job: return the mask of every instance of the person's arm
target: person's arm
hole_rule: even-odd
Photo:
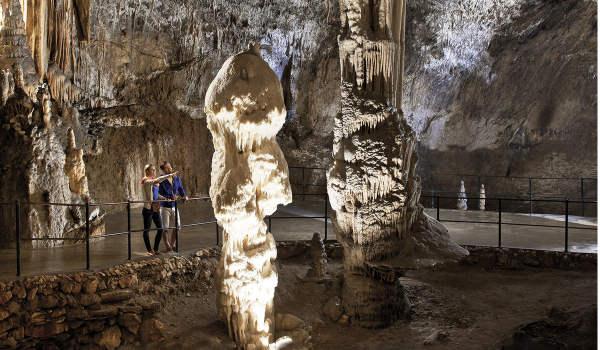
[[[144,181],[144,186],[157,184],[168,179],[168,178],[173,176],[173,174],[169,174],[169,175],[160,176],[160,177],[153,179],[148,179]]]

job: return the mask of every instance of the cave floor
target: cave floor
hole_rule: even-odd
[[[341,326],[322,313],[322,307],[331,296],[340,294],[338,289],[326,287],[336,284],[301,281],[310,263],[305,257],[277,261],[279,284],[275,293],[275,313],[295,315],[304,321],[310,334],[313,349],[501,349],[509,349],[517,327],[524,324],[541,321],[516,333],[520,342],[516,348],[537,343],[539,349],[547,349],[539,337],[556,340],[578,348],[596,348],[597,283],[596,271],[570,271],[534,268],[519,270],[492,269],[488,270],[466,266],[460,266],[434,271],[409,271],[401,280],[412,305],[411,320],[397,321],[385,329],[371,330],[353,326]],[[128,345],[122,349],[235,349],[234,343],[229,339],[225,325],[218,316],[215,304],[215,291],[211,284],[188,286],[187,292],[167,294],[164,307],[158,317],[166,326],[167,335],[164,342],[139,346]],[[341,259],[330,260],[325,280],[336,279],[342,272]],[[276,339],[285,334],[276,332]]]
[[[564,217],[502,213],[502,223],[511,223],[558,226],[553,228],[534,226],[522,226],[502,225],[502,246],[507,247],[563,251],[565,246]],[[313,232],[320,232],[323,238],[336,239],[330,219],[327,224],[327,235],[325,237],[324,200],[304,200],[297,198],[289,206],[280,206],[271,221],[271,230],[276,240],[311,240]],[[498,235],[497,212],[490,212],[449,210],[441,209],[440,215],[443,225],[447,227],[453,240],[459,244],[467,245],[498,246]],[[39,274],[60,273],[84,270],[86,266],[85,243],[76,245],[47,248],[21,249],[21,273],[26,276]],[[90,244],[90,265],[92,269],[104,268],[126,262],[128,255],[127,234],[94,240]],[[597,253],[597,225],[596,218],[569,217],[569,251]],[[217,227],[216,223],[181,228],[179,245],[181,253],[190,253],[200,248],[216,245],[217,241]],[[215,220],[210,202],[191,202],[180,206],[181,220],[183,225],[198,222],[209,222]],[[105,216],[105,230],[107,234],[127,231],[127,212],[123,210]],[[16,249],[3,249],[0,260],[0,278],[14,276],[16,272]],[[141,231],[131,234],[132,246],[132,259],[142,259],[147,257],[144,246]],[[131,222],[132,230],[143,229],[141,209],[132,209]],[[449,222],[445,220],[478,221],[486,221],[490,223],[482,224]],[[427,213],[433,217],[437,216],[436,209],[426,209]],[[164,245],[161,241],[160,249],[164,252]],[[155,232],[150,232],[152,243]],[[578,229],[584,227],[593,229]]]

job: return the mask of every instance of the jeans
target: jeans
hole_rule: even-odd
[[[153,220],[157,228],[157,232],[155,236],[154,245],[154,251],[158,251],[160,242],[162,237],[163,229],[162,218],[159,212],[154,212],[147,208],[143,208],[142,212],[144,224],[143,238],[148,252],[152,252],[149,236],[149,232]]]

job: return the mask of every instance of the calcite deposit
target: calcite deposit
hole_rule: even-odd
[[[281,85],[277,76],[261,56],[258,44],[253,44],[245,51],[229,58],[224,64],[208,89],[205,102],[208,127],[212,134],[215,151],[213,155],[210,193],[216,218],[223,231],[223,242],[222,257],[215,275],[215,285],[218,291],[216,303],[219,314],[229,328],[229,333],[240,349],[266,349],[272,344],[274,323],[273,304],[274,289],[277,285],[277,272],[273,263],[277,254],[274,239],[263,220],[266,215],[272,214],[280,203],[286,204],[291,202],[291,190],[288,178],[287,164],[275,139],[276,134],[283,124],[286,113]]]
[[[460,184],[459,193],[458,191],[457,208],[460,210],[467,210],[467,202],[465,190],[464,181],[461,181]]]
[[[80,206],[47,206],[36,204],[26,204],[21,207],[20,237],[24,246],[48,246],[65,243],[61,238],[85,238],[85,209],[81,206],[90,199],[84,159],[84,138],[78,118],[78,112],[71,99],[63,98],[61,104],[55,100],[61,95],[43,82],[46,77],[45,73],[39,75],[35,68],[44,68],[44,64],[34,67],[31,51],[38,61],[45,57],[40,51],[30,50],[32,46],[39,47],[41,37],[28,32],[35,22],[29,22],[26,27],[20,1],[4,1],[2,5],[0,56],[0,91],[1,95],[0,120],[2,127],[0,134],[0,151],[3,155],[3,170],[0,174],[0,179],[4,185],[0,190],[0,201],[47,202],[72,203]],[[16,239],[14,206],[2,205],[0,209],[0,235],[3,246],[10,246]],[[97,207],[90,211],[91,235],[102,234],[104,229],[101,213]],[[32,5],[24,17],[32,15],[32,9],[39,8]],[[54,240],[28,241],[32,239],[47,238]]]
[[[423,213],[423,207],[418,204],[421,190],[419,177],[414,174],[418,156],[414,151],[415,134],[404,120],[401,109],[404,38],[405,2],[384,0],[373,3],[369,1],[340,0],[342,31],[338,38],[342,81],[342,112],[335,121],[333,153],[334,161],[328,172],[328,192],[334,212],[333,222],[338,241],[344,246],[344,267],[345,281],[342,300],[346,313],[354,323],[367,328],[377,328],[386,326],[410,310],[410,304],[401,292],[402,288],[394,283],[405,269],[431,267],[445,262],[456,261],[467,253],[464,249],[453,243],[444,227]]]

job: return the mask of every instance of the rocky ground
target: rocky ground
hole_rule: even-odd
[[[342,265],[339,259],[329,260],[327,274],[322,280],[302,282],[310,263],[302,258],[278,260],[279,285],[276,291],[275,313],[295,315],[303,321],[311,339],[304,345],[308,348],[321,349],[341,348],[348,349],[410,349],[426,347],[432,349],[561,349],[566,348],[597,349],[597,276],[595,270],[581,271],[530,268],[519,270],[497,269],[484,270],[474,267],[462,266],[436,271],[411,271],[401,280],[412,303],[411,320],[397,322],[387,329],[370,330],[334,322],[322,312],[324,304],[333,296],[340,295]],[[167,302],[158,317],[165,324],[167,332],[166,341],[153,344],[121,347],[125,349],[235,349],[234,343],[229,339],[225,325],[218,316],[214,302],[215,291],[212,285],[204,282],[188,289],[187,293],[166,295]]]

